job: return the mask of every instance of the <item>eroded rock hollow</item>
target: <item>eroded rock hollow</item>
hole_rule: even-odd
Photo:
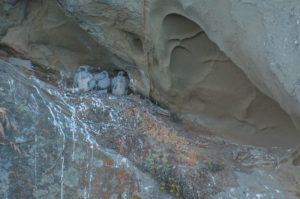
[[[165,105],[178,112],[185,118],[196,123],[201,124],[216,131],[220,136],[242,141],[244,139],[252,143],[263,145],[268,142],[277,145],[290,143],[297,144],[297,140],[298,136],[294,125],[287,114],[281,108],[279,104],[258,90],[249,80],[243,71],[237,66],[220,50],[216,44],[211,41],[201,27],[197,24],[183,15],[173,13],[168,15],[162,20],[161,42],[160,59],[160,64],[153,67],[160,68],[162,72],[157,73],[153,70],[155,81],[153,81],[153,97],[163,102],[167,102]]]

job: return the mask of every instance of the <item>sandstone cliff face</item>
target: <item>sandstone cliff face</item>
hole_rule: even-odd
[[[18,2],[18,0],[5,0],[0,2],[0,36],[2,36],[6,34],[7,29],[16,25],[21,24],[22,20],[24,19],[27,1]]]
[[[47,67],[58,68],[61,70],[66,72],[76,70],[79,64],[95,64],[106,65],[111,62],[108,51],[104,49],[101,45],[97,43],[83,30],[72,20],[66,17],[55,1],[18,1],[11,10],[11,15],[13,15],[21,10],[26,13],[26,17],[22,18],[22,22],[5,30],[6,34],[1,38],[1,44],[13,49],[19,53],[19,55],[31,60],[36,63]]]
[[[10,13],[15,13],[17,8],[27,13],[26,17],[13,21],[2,38],[1,42],[37,63],[73,73],[80,64],[88,64],[97,66],[121,68],[127,71],[133,80],[133,90],[150,97],[179,114],[185,119],[204,126],[223,136],[262,145],[267,141],[275,145],[299,143],[300,117],[300,67],[299,52],[300,6],[295,0],[283,1],[261,2],[231,0],[227,1],[219,0],[142,0],[60,0],[56,2],[49,0],[37,1],[29,0],[26,6],[18,2]]]

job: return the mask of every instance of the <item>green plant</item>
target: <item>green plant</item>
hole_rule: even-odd
[[[174,195],[179,198],[183,199],[183,188],[182,190],[183,185],[182,181],[177,177],[173,169],[172,164],[169,163],[167,157],[148,155],[145,160],[144,162],[144,166],[148,172],[149,172],[156,177],[155,178],[159,180],[161,183],[160,189],[168,192]]]
[[[224,169],[224,162],[223,162],[220,164],[212,162],[209,162],[208,167],[207,165],[208,170],[212,172],[216,172],[220,171]]]
[[[209,162],[207,166],[200,169],[196,172],[196,176],[198,177],[202,177],[207,175],[209,171],[210,172],[214,172],[212,173],[218,172],[224,169],[224,167],[225,163],[223,162],[219,163],[221,164],[215,163],[211,161],[212,162]]]

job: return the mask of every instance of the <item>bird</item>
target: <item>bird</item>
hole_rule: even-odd
[[[119,96],[126,95],[128,93],[128,89],[129,81],[127,77],[125,76],[125,72],[123,71],[119,71],[117,76],[113,78],[112,83],[112,94]]]
[[[74,77],[74,86],[80,90],[81,91],[88,91],[93,89],[94,86],[95,88],[95,83],[91,80],[93,80],[93,75],[88,71],[88,67],[87,65],[83,65],[78,68],[77,72]]]
[[[111,84],[111,80],[109,76],[109,73],[105,70],[100,73],[98,73],[93,76],[93,80],[95,83],[95,88],[93,89],[98,90],[100,90],[100,92],[105,93],[107,93],[109,88],[110,88]]]

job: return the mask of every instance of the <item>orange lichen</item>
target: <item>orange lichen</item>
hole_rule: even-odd
[[[123,113],[128,114],[131,116],[136,117],[137,115],[137,111],[136,107],[130,107],[132,108],[128,108],[123,111]]]
[[[133,199],[143,199],[141,197],[135,194],[130,198]]]
[[[126,178],[126,174],[124,170],[118,170],[117,173],[118,178],[121,180],[127,179]]]
[[[105,166],[103,167],[107,170],[105,171],[109,171],[113,168],[110,166]]]
[[[127,151],[126,138],[122,137],[124,138],[121,138],[118,142],[117,140],[118,147],[119,145],[120,154],[125,155],[127,154]]]
[[[139,185],[135,185],[133,189],[134,192],[139,192],[140,190],[140,189]]]
[[[114,160],[109,158],[104,158],[103,161],[104,166],[112,166],[114,164]]]
[[[113,168],[111,167],[114,163],[114,160],[109,158],[104,158],[103,161],[104,168],[108,171],[109,171]]]
[[[199,153],[193,150],[190,150],[189,153],[189,158],[188,162],[190,166],[196,166],[197,160],[199,156]]]
[[[186,164],[188,161],[187,157],[183,154],[179,153],[181,154],[176,154],[176,158],[179,164]]]
[[[196,166],[199,156],[199,153],[196,151],[192,149],[189,149],[187,152],[187,154],[183,152],[179,151],[177,151],[175,152],[176,158],[178,162],[178,163],[183,164],[188,164],[190,166]]]

